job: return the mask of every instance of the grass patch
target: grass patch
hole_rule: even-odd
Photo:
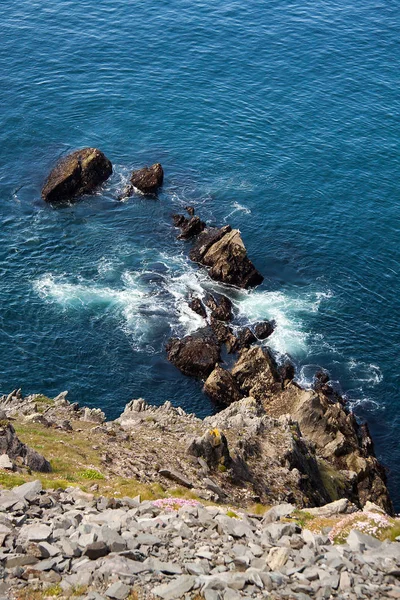
[[[101,473],[98,471],[94,469],[86,469],[84,470],[79,472],[78,475],[78,479],[82,479],[81,478],[89,480],[104,480],[105,476]]]
[[[235,512],[229,509],[226,513],[227,516],[233,518],[238,519],[239,517]]]
[[[265,505],[261,503],[251,504],[247,509],[248,511],[253,514],[262,516],[266,512],[272,508],[272,506],[270,505]]]

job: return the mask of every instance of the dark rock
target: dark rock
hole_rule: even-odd
[[[48,202],[56,202],[65,201],[80,195],[92,192],[95,188],[108,179],[112,172],[112,167],[111,163],[102,152],[94,148],[85,148],[72,153],[59,161],[59,162],[49,175],[42,189],[42,198]]]
[[[189,480],[182,474],[177,472],[177,471],[170,469],[160,469],[158,473],[159,473],[159,475],[163,476],[171,480],[175,481],[181,485],[188,488],[192,488],[194,486],[193,485],[190,480]]]
[[[203,390],[211,399],[218,403],[226,406],[242,398],[242,395],[238,386],[234,378],[230,372],[217,365],[205,382]]]
[[[10,423],[8,423],[0,427],[0,454],[6,454],[13,460],[21,457],[25,465],[35,471],[44,472],[51,472],[51,465],[43,456],[20,441],[13,427]]]
[[[238,230],[232,230],[230,226],[226,226],[220,229],[206,229],[203,233],[199,235],[198,241],[192,249],[189,255],[192,260],[209,267],[209,274],[211,278],[221,282],[243,288],[254,287],[262,282],[263,278],[248,258],[246,250]]]
[[[284,388],[286,384],[292,381],[295,375],[295,369],[294,365],[290,361],[286,361],[283,365],[280,366],[279,370],[281,377],[282,381],[282,385]]]
[[[85,555],[90,559],[93,560],[106,556],[109,552],[108,545],[101,541],[97,541],[99,542],[94,542],[86,546],[86,547],[83,553]]]
[[[190,206],[186,206],[185,208],[189,215],[189,216],[193,217],[195,213],[195,211],[194,207]]]
[[[178,214],[173,214],[172,217],[173,223],[175,227],[180,227],[184,225],[184,224],[188,222],[188,220],[184,215]]]
[[[253,330],[254,333],[257,338],[261,340],[265,339],[270,336],[273,332],[276,326],[275,321],[264,321],[258,323],[254,325]]]
[[[202,302],[199,298],[193,297],[189,302],[189,306],[193,311],[199,315],[204,318],[206,318],[207,314],[204,306]]]
[[[133,186],[144,194],[155,194],[163,182],[164,174],[161,164],[157,163],[149,167],[145,167],[139,170],[134,171],[131,176],[130,181]]]
[[[201,233],[204,229],[206,225],[198,216],[192,216],[189,220],[185,220],[179,227],[181,228],[181,232],[178,237],[178,239],[189,239]]]
[[[220,362],[220,350],[218,342],[212,331],[208,327],[197,331],[192,335],[180,339],[174,338],[170,340],[166,347],[168,360],[177,367],[180,371],[186,375],[198,377],[207,377],[214,368],[216,363]]]
[[[210,469],[215,469],[221,465],[229,467],[231,463],[231,459],[228,447],[228,443],[225,435],[218,429],[214,428],[206,432],[202,437],[194,439],[188,447],[188,454],[204,459]]]
[[[229,345],[235,345],[236,339],[232,332],[232,330],[225,322],[214,319],[211,315],[210,322],[210,326],[214,333],[217,339],[220,344],[226,343],[228,348]]]
[[[230,352],[235,352],[241,350],[245,348],[249,348],[253,343],[257,341],[257,339],[253,333],[249,328],[250,327],[245,327],[239,331],[232,348],[230,348]]]
[[[232,303],[229,298],[223,295],[217,294],[213,295],[208,293],[205,297],[204,302],[207,307],[212,311],[212,318],[222,321],[230,321],[232,318]]]
[[[232,229],[230,225],[227,225],[221,228],[208,228],[200,234],[194,245],[190,251],[189,256],[192,261],[196,262],[201,263],[205,254],[211,246],[220,240]]]

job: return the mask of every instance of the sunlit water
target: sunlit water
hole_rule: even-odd
[[[367,418],[373,433],[379,458],[389,467],[391,489],[399,507],[400,451],[397,441],[399,425],[399,241],[399,2],[256,2],[206,2],[175,0],[159,3],[118,1],[4,0],[2,4],[0,169],[1,393],[22,386],[24,391],[54,395],[67,388],[73,400],[102,408],[114,418],[131,398],[141,396],[158,405],[167,399],[202,416],[215,410],[198,383],[181,375],[165,359],[164,344],[171,335],[189,333],[203,324],[185,305],[189,292],[201,296],[208,288],[222,291],[187,259],[188,244],[176,240],[170,216],[190,202],[209,223],[239,226],[251,258],[265,276],[265,283],[253,292],[226,290],[235,304],[235,326],[265,318],[275,318],[278,327],[269,342],[274,350],[295,360],[299,380],[307,386],[318,367],[327,368],[361,418]],[[114,174],[96,195],[57,210],[40,200],[41,184],[56,159],[70,150],[89,145],[101,148],[114,164]],[[160,161],[165,169],[165,184],[157,201],[135,196],[122,203],[116,200],[133,168]]]

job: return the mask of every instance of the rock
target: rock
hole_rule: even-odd
[[[264,514],[263,521],[261,521],[265,524],[272,523],[278,521],[280,518],[290,516],[296,508],[294,505],[286,503],[287,504],[281,504],[274,506]],[[309,511],[309,509],[306,510]]]
[[[32,501],[42,490],[42,483],[38,479],[34,481],[26,483],[14,488],[14,493],[18,495],[19,497],[24,499],[28,501]]]
[[[91,192],[108,178],[112,172],[112,167],[111,163],[102,152],[94,148],[85,148],[74,152],[60,160],[49,175],[42,189],[42,198],[48,202],[58,202],[68,200],[81,195]]]
[[[51,465],[44,457],[20,441],[16,434],[15,430],[11,423],[8,423],[0,428],[0,454],[7,454],[11,460],[22,459],[25,465],[35,471],[44,472],[51,472]]]
[[[113,600],[125,600],[128,596],[130,594],[131,588],[127,585],[119,581],[116,581],[106,590],[105,595]]]
[[[382,544],[378,539],[371,536],[354,529],[350,531],[350,532],[346,540],[347,543],[351,549],[355,552],[362,552],[366,549],[373,549],[380,548]]]
[[[199,298],[194,297],[190,300],[188,304],[191,310],[192,310],[203,318],[206,319],[207,315],[205,308],[202,302]]]
[[[242,350],[237,361],[231,370],[232,375],[236,380],[242,392],[257,399],[263,399],[267,392],[271,392],[281,387],[281,381],[279,372],[275,361],[269,351],[266,348],[255,347]]]
[[[51,535],[52,531],[52,528],[46,525],[42,524],[29,524],[21,527],[18,540],[22,543],[31,541],[32,542],[36,542],[47,541]]]
[[[175,481],[181,485],[188,488],[192,488],[193,486],[192,482],[186,478],[183,474],[177,472],[177,471],[170,469],[160,469],[159,471],[159,475],[163,476],[174,481]]]
[[[210,277],[215,280],[242,288],[254,287],[262,283],[263,277],[257,270],[248,258],[246,249],[241,238],[239,230],[227,230],[223,228],[220,230],[205,230],[205,232],[199,235],[198,243],[190,254],[190,258],[208,267]]]
[[[153,590],[153,594],[166,600],[174,600],[180,598],[192,590],[195,584],[195,577],[191,575],[182,575],[177,578],[166,584],[163,584],[154,588]]]
[[[208,327],[197,331],[193,334],[180,339],[172,338],[166,346],[168,360],[182,372],[186,375],[197,377],[207,377],[211,372],[220,360],[220,350],[217,340],[212,332]]]
[[[179,565],[175,564],[171,562],[164,562],[155,557],[150,557],[145,560],[143,564],[148,570],[172,575],[179,575],[183,572]]]
[[[231,225],[227,225],[219,229],[217,228],[208,228],[200,234],[198,238],[189,253],[189,257],[193,262],[202,263],[203,259],[205,255],[212,245],[216,243],[224,237],[228,233],[232,230]]]
[[[1,455],[0,456],[0,469],[13,471],[16,467],[7,454],[3,454]]]
[[[241,399],[242,395],[236,381],[229,371],[226,370],[217,365],[210,375],[209,375],[204,384],[203,391],[215,402],[226,406]]]
[[[109,549],[106,543],[102,541],[98,541],[88,544],[84,550],[83,554],[91,560],[95,560],[101,557],[105,556],[109,553]]]
[[[132,186],[144,194],[155,194],[162,184],[164,177],[164,173],[161,164],[157,163],[149,167],[145,167],[141,169],[134,171],[133,172],[130,179]]]
[[[263,340],[267,338],[272,334],[275,329],[276,325],[275,321],[265,321],[257,323],[253,326],[253,331],[255,336],[260,340]]]
[[[202,437],[194,439],[188,447],[188,453],[197,457],[200,457],[205,460],[209,468],[213,470],[217,468],[220,464],[226,467],[229,467],[231,460],[229,452],[227,439],[219,429],[215,428],[206,432]]]
[[[236,339],[233,345],[230,349],[230,352],[236,352],[245,348],[249,348],[253,343],[257,341],[257,339],[249,327],[244,327],[246,328],[241,329],[237,335]]]
[[[272,572],[273,571],[278,570],[285,565],[290,555],[290,549],[283,547],[272,547],[269,551],[266,561]]]
[[[233,334],[232,329],[225,322],[217,320],[211,315],[210,322],[210,326],[217,339],[219,344],[225,343],[228,351],[228,352],[232,351],[230,349],[235,346],[236,342],[236,338]]]
[[[240,519],[231,517],[224,515],[218,515],[215,520],[218,522],[220,531],[235,538],[247,537],[248,539],[252,539],[252,530],[250,526],[244,521]]]
[[[307,512],[314,516],[322,517],[327,518],[340,514],[350,512],[351,504],[347,498],[343,498],[336,501],[332,502],[320,507],[310,508],[307,509]],[[355,506],[352,511],[356,510]]]
[[[223,295],[219,294],[213,294],[207,293],[204,299],[205,304],[211,311],[212,317],[217,320],[222,321],[230,321],[232,318],[232,303],[230,299]]]
[[[206,225],[198,216],[194,216],[189,219],[186,219],[179,225],[181,229],[181,233],[178,235],[178,239],[189,239],[201,233],[205,229]]]

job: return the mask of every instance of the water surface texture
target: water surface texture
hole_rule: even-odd
[[[265,276],[265,283],[254,292],[229,292],[237,309],[236,324],[273,317],[279,325],[270,342],[277,354],[289,354],[296,363],[299,380],[308,385],[317,367],[327,368],[360,417],[368,420],[374,436],[377,454],[389,469],[391,492],[400,507],[399,388],[399,181],[400,177],[399,62],[399,1],[242,1],[212,0],[126,1],[3,0],[0,59],[1,85],[0,171],[1,367],[0,392],[22,386],[25,393],[38,392],[54,395],[68,388],[72,400],[103,408],[109,417],[116,417],[129,399],[141,396],[157,405],[166,400],[203,416],[215,410],[197,383],[181,374],[165,361],[164,345],[169,336],[194,331],[202,322],[184,304],[190,292],[201,295],[211,285],[205,274],[187,260],[187,244],[176,240],[169,216],[191,202],[208,222],[239,227],[253,261]],[[56,160],[67,152],[86,146],[100,147],[114,164],[114,174],[97,194],[57,210],[40,200],[41,183]],[[157,201],[134,196],[122,203],[117,200],[131,169],[158,161],[165,167],[165,184]]]

